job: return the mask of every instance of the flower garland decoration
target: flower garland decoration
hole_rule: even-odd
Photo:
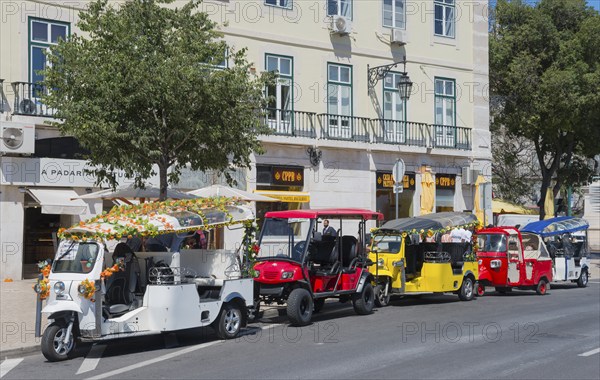
[[[134,236],[143,237],[154,237],[161,234],[170,233],[174,227],[164,214],[187,211],[198,215],[202,218],[203,226],[197,224],[191,225],[187,228],[177,230],[182,233],[208,229],[206,226],[210,221],[204,213],[208,209],[221,211],[226,214],[227,220],[221,223],[215,224],[210,228],[223,227],[238,223],[234,221],[227,211],[227,207],[242,204],[241,200],[236,198],[212,197],[180,200],[170,200],[162,202],[149,202],[136,205],[129,205],[115,206],[108,213],[104,212],[84,222],[80,222],[68,229],[62,228],[58,230],[58,237],[64,239],[70,239],[74,241],[101,240],[119,240],[124,237],[130,238]]]
[[[101,272],[100,276],[102,280],[111,276],[115,273],[124,270],[124,263],[120,261],[119,261],[111,267],[107,268]]]
[[[84,279],[80,284],[78,288],[79,293],[85,298],[93,302],[95,301],[93,297],[96,291],[96,288],[94,282],[93,282],[88,279]]]
[[[481,230],[482,228],[481,222],[475,221],[467,224],[457,225],[452,227],[448,226],[438,229],[419,229],[421,230],[414,229],[396,232],[403,237],[410,235],[419,235],[423,239],[426,237],[431,237],[438,233],[443,234],[447,233],[455,229],[464,228],[466,229],[471,228],[475,231],[475,234]],[[376,234],[380,231],[378,228],[372,228],[370,233]],[[385,232],[389,234],[389,231]],[[475,238],[474,240],[475,244],[476,242]]]
[[[243,270],[243,274],[246,276],[254,277],[255,273],[254,266],[257,256],[260,251],[260,248],[256,239],[256,235],[258,231],[258,226],[255,219],[254,221],[248,221],[244,223],[244,235],[242,241],[242,246],[244,250],[245,255],[245,264]]]
[[[51,271],[51,267],[50,260],[49,259],[38,262],[37,266],[39,271],[42,276],[38,279],[37,283],[33,287],[34,291],[39,294],[39,299],[42,300],[47,299],[50,293],[49,279],[48,278]]]

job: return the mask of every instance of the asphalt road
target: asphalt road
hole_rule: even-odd
[[[504,295],[493,292],[471,302],[460,302],[455,295],[425,296],[393,300],[390,306],[376,310],[373,315],[359,316],[354,314],[351,304],[327,303],[321,314],[316,314],[312,325],[301,328],[289,327],[281,317],[266,318],[259,323],[249,325],[242,337],[229,341],[219,341],[210,329],[199,329],[158,336],[136,338],[80,347],[76,358],[66,362],[47,363],[41,354],[5,360],[1,363],[3,379],[55,379],[96,378],[183,379],[188,378],[217,379],[313,379],[332,378],[483,379],[487,378],[536,379],[600,379],[600,282],[594,278],[584,290],[570,285],[556,286],[545,296],[536,296],[535,292],[517,291]]]

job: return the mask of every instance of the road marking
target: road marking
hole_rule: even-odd
[[[587,352],[578,355],[578,356],[585,357],[590,356],[595,354],[600,353],[600,348],[596,348],[596,349],[591,350]]]
[[[0,365],[0,378],[4,377],[7,373],[13,369],[25,359],[23,358],[20,358],[16,359],[7,359],[3,362]]]
[[[125,367],[108,372],[103,373],[99,375],[88,378],[91,380],[102,379],[119,375],[123,373],[131,371],[140,368],[148,366],[155,363],[167,360],[183,355],[196,351],[203,348],[222,343],[222,340],[214,341],[193,346],[171,353],[138,363]]]
[[[79,368],[76,374],[79,374],[95,370],[99,362],[106,347],[105,343],[100,345],[94,344],[82,363]]]

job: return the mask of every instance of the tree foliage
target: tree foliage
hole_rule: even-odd
[[[538,205],[542,206],[547,190],[554,178],[556,185],[553,189],[555,197],[563,184],[571,185],[573,178],[583,179],[584,175],[572,175],[582,161],[600,152],[600,58],[600,14],[585,4],[585,0],[541,0],[535,5],[530,5],[521,0],[498,0],[490,41],[490,91],[499,103],[494,112],[494,128],[505,127],[509,136],[518,139],[529,139],[533,144],[539,165],[542,182]],[[544,218],[543,207],[540,207],[540,217]]]
[[[266,132],[261,125],[261,111],[265,105],[263,89],[272,79],[271,74],[251,75],[244,49],[235,50],[224,42],[216,24],[198,9],[200,1],[192,0],[179,8],[174,7],[173,0],[130,0],[115,8],[105,0],[95,0],[80,15],[79,27],[83,35],[73,35],[53,49],[49,59],[51,63],[45,72],[45,86],[52,89],[44,100],[64,122],[56,124],[63,133],[73,135],[91,152],[88,158],[95,167],[99,181],[107,180],[115,187],[115,170],[121,170],[139,186],[154,174],[153,165],[158,167],[162,199],[166,196],[167,184],[177,182],[182,168],[188,165],[193,170],[215,170],[225,173],[230,166],[246,167],[250,164],[249,155],[254,151],[261,151],[257,134]],[[220,67],[227,54],[229,67]]]

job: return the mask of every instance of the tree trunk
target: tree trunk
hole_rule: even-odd
[[[163,201],[167,199],[168,180],[167,171],[168,167],[165,163],[161,162],[158,164],[159,168],[159,184],[160,190],[159,201]]]

